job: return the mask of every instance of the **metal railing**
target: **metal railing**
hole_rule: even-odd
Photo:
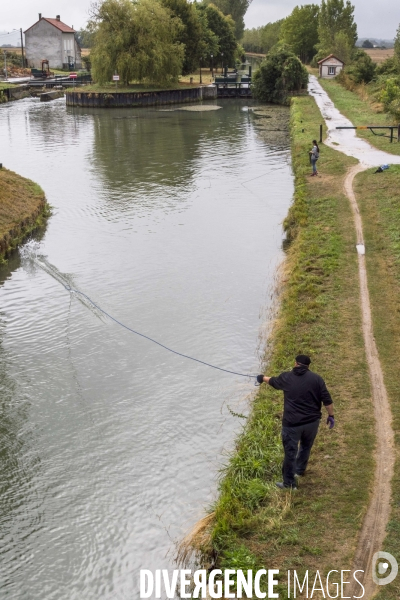
[[[397,131],[397,142],[400,142],[400,124],[395,126],[355,126],[344,126],[336,127],[336,129],[344,129],[369,130],[376,136],[389,138],[392,144],[394,137],[394,132]],[[386,135],[385,133],[375,133],[374,129],[375,130],[390,130],[390,135]]]

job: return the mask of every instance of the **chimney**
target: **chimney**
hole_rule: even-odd
[[[56,20],[59,21],[60,21],[60,15],[56,15]]]
[[[43,19],[42,18],[42,13],[38,13],[40,14],[37,16],[39,16],[39,20]]]

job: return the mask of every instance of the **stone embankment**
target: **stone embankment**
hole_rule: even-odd
[[[8,253],[22,243],[31,232],[44,225],[45,219],[49,214],[49,206],[46,201],[44,192],[36,183],[4,168],[0,168],[0,261],[4,260]]]

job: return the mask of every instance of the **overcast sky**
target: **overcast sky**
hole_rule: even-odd
[[[88,13],[91,0],[1,0],[0,19],[0,32],[9,31],[22,27],[24,31],[37,20],[39,11],[46,17],[55,17],[58,13],[64,22],[78,29],[85,25],[88,18]],[[371,37],[387,39],[392,39],[400,22],[400,0],[352,0],[355,7],[355,19],[357,23],[359,37]],[[309,3],[313,0],[304,0],[296,2],[295,0],[253,0],[245,19],[247,27],[256,27],[286,17],[296,5]],[[17,38],[15,33],[8,36],[0,33],[0,46],[4,43],[13,43]]]

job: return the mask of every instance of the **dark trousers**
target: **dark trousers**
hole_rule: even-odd
[[[311,423],[294,427],[282,426],[282,441],[285,455],[282,467],[283,481],[284,485],[291,487],[296,485],[295,477],[295,473],[302,475],[306,469],[313,444],[318,431],[320,419]]]

